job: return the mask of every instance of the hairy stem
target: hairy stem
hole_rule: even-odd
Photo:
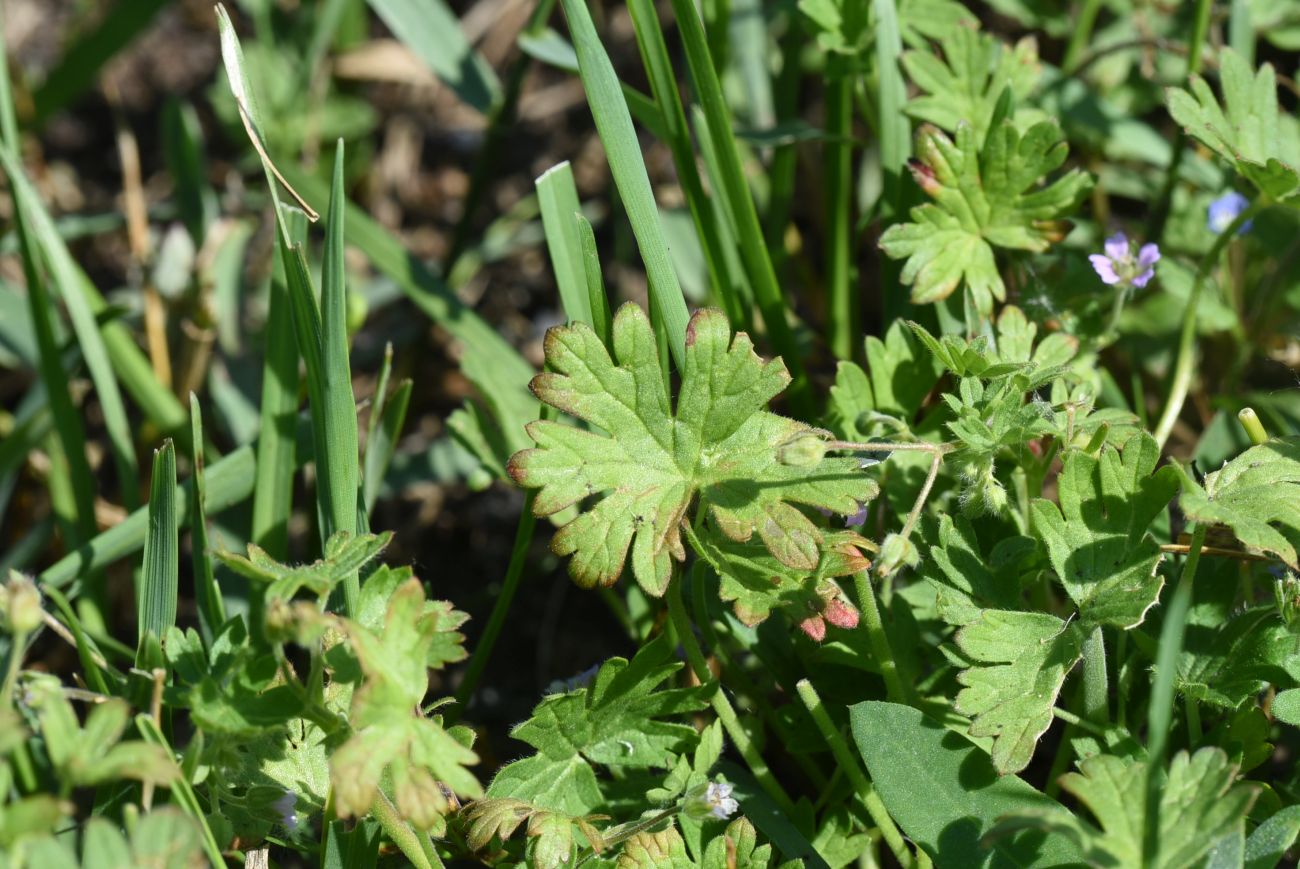
[[[1109,690],[1106,654],[1103,632],[1101,626],[1096,626],[1086,639],[1083,646],[1083,697],[1084,715],[1088,721],[1103,727],[1109,723],[1108,695]]]
[[[427,838],[417,835],[399,815],[387,796],[380,790],[371,806],[371,812],[389,838],[401,851],[411,865],[420,869],[433,869],[444,865],[432,847]]]
[[[889,700],[896,703],[910,703],[915,699],[910,690],[905,688],[900,676],[888,636],[885,630],[868,571],[863,570],[854,575],[854,582],[862,618],[861,622],[884,679]]]
[[[857,792],[861,796],[872,819],[880,830],[886,843],[903,868],[915,866],[915,860],[905,844],[903,837],[874,788],[831,719],[814,687],[808,679],[802,679],[797,684],[797,690],[801,699],[830,748],[839,766],[845,773]]]
[[[720,687],[713,694],[710,702],[724,728],[759,784],[784,814],[794,813],[794,804],[775,777],[739,720],[733,707]],[[669,618],[678,643],[684,648],[689,665],[701,683],[708,683],[712,678],[706,659],[695,637],[690,620],[682,601],[681,582],[679,577],[668,585],[667,598]]]
[[[1262,200],[1257,200],[1239,214],[1229,227],[1219,234],[1211,248],[1202,259],[1192,284],[1182,322],[1176,359],[1171,380],[1170,392],[1153,434],[1158,445],[1163,448],[1177,420],[1189,391],[1193,372],[1196,338],[1197,309],[1202,288],[1210,271],[1218,260],[1223,249],[1236,234],[1240,227],[1253,218],[1265,204]]]

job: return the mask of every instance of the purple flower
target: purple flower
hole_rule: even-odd
[[[1209,204],[1207,211],[1207,227],[1214,234],[1220,234],[1227,230],[1238,216],[1249,206],[1249,200],[1241,194],[1235,191],[1229,191]],[[1251,229],[1254,221],[1248,220],[1238,228],[1237,235],[1241,235]]]
[[[282,825],[289,831],[293,832],[298,828],[299,820],[296,810],[297,795],[291,791],[286,791],[272,803],[272,807],[281,820]]]
[[[1089,259],[1094,269],[1105,284],[1114,286],[1144,288],[1154,275],[1154,267],[1161,257],[1158,246],[1153,242],[1141,246],[1135,258],[1132,246],[1123,232],[1119,232],[1104,241],[1104,254],[1090,254]]]

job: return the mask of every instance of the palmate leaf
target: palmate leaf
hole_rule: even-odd
[[[1068,812],[1053,810],[1023,812],[1005,819],[990,834],[991,838],[1029,828],[1063,834],[1078,844],[1088,865],[1122,867],[1143,865],[1143,829],[1145,814],[1146,764],[1112,755],[1097,755],[1079,763],[1080,772],[1063,775],[1060,785],[1079,800],[1095,818],[1100,828]],[[1219,747],[1205,747],[1191,756],[1182,751],[1173,758],[1161,799],[1159,869],[1181,869],[1194,866],[1219,838],[1240,828],[1259,791],[1254,785],[1234,783],[1238,770]]]
[[[969,27],[953,27],[941,43],[943,58],[928,50],[914,50],[903,53],[902,64],[909,77],[924,93],[908,101],[906,112],[913,117],[954,133],[963,122],[972,126],[978,143],[983,141],[991,127],[1004,92],[1009,90],[1014,104],[1032,93],[1040,74],[1036,42],[1031,38],[1024,38],[1009,49],[994,36]]]
[[[1231,709],[1253,699],[1270,683],[1284,689],[1295,683],[1287,671],[1288,662],[1300,656],[1300,637],[1290,633],[1273,607],[1257,607],[1237,614],[1218,625],[1189,625],[1185,648],[1180,657],[1176,678],[1177,690],[1190,698],[1222,708]]]
[[[1275,438],[1247,450],[1217,471],[1206,475],[1203,487],[1182,470],[1182,491],[1178,504],[1189,519],[1208,524],[1226,525],[1249,550],[1274,556],[1295,570],[1300,570],[1300,506],[1300,438]]]
[[[1069,226],[1061,219],[1089,190],[1093,181],[1087,173],[1075,168],[1046,186],[1038,186],[1041,179],[1061,166],[1069,150],[1057,125],[1049,120],[1033,124],[1022,134],[1011,121],[1005,120],[991,130],[981,149],[976,129],[966,121],[956,125],[955,142],[933,126],[924,126],[917,132],[917,159],[910,165],[915,180],[934,201],[911,209],[911,222],[895,224],[880,238],[880,246],[891,259],[906,259],[901,278],[912,287],[912,300],[917,303],[940,302],[964,283],[981,312],[991,312],[994,299],[1004,300],[1006,289],[995,262],[994,247],[1041,253],[1063,237]]]
[[[353,736],[330,757],[330,773],[339,815],[362,815],[369,810],[386,769],[393,785],[397,809],[421,830],[440,828],[442,817],[450,807],[442,785],[462,796],[478,797],[483,790],[467,767],[478,761],[471,748],[473,732],[463,727],[443,728],[440,718],[421,715],[419,707],[428,689],[428,662],[444,657],[433,650],[446,644],[444,635],[464,621],[454,610],[428,606],[420,580],[409,577],[391,592],[382,625],[371,627],[345,620],[344,626],[364,678],[353,694],[350,713]]]
[[[983,610],[978,618],[958,631],[955,642],[962,653],[978,665],[962,671],[957,680],[964,686],[955,701],[958,712],[974,717],[969,732],[974,737],[993,737],[992,762],[1001,774],[1020,772],[1028,766],[1038,740],[1052,723],[1054,705],[1067,674],[1081,656],[1082,633],[1076,622],[1068,623],[1047,613]]]
[[[1175,86],[1167,90],[1169,113],[1190,134],[1220,155],[1264,194],[1275,199],[1288,199],[1300,191],[1300,140],[1292,127],[1282,124],[1278,106],[1276,74],[1270,63],[1253,72],[1246,60],[1229,48],[1220,53],[1220,81],[1223,98],[1222,106],[1206,82],[1199,75],[1191,78],[1191,93]]]
[[[962,626],[955,636],[956,647],[970,665],[957,676],[962,687],[956,699],[956,710],[971,717],[970,735],[994,738],[990,759],[1001,775],[1019,772],[1028,765],[1038,741],[1051,724],[1055,703],[1067,674],[1080,657],[1083,634],[1077,624],[1043,613],[1017,611],[1021,598],[1020,566],[1035,548],[1031,538],[1016,536],[1004,538],[985,556],[971,524],[965,518],[940,518],[937,539],[924,568],[927,582],[936,590],[939,615],[948,623]]]
[[[667,639],[662,637],[643,647],[631,661],[615,657],[602,665],[589,686],[568,693],[548,696],[535,708],[531,717],[512,731],[512,736],[534,747],[538,753],[506,765],[489,786],[488,798],[516,798],[541,808],[576,816],[595,811],[603,802],[594,765],[639,769],[670,766],[678,753],[693,745],[698,736],[691,725],[658,720],[666,716],[696,711],[706,706],[706,688],[655,690],[680,666]]]
[[[1178,474],[1168,466],[1152,474],[1159,456],[1159,448],[1147,434],[1131,436],[1121,453],[1107,444],[1096,458],[1079,450],[1067,453],[1058,482],[1060,507],[1039,498],[1031,506],[1034,529],[1045,545],[1057,576],[1078,608],[1083,627],[1110,625],[1127,629],[1141,623],[1147,611],[1156,601],[1164,580],[1155,573],[1162,556],[1158,545],[1147,529],[1158,513],[1164,510],[1178,489]]]
[[[764,410],[791,380],[781,360],[761,361],[744,332],[733,338],[724,313],[708,309],[697,312],[689,323],[676,413],[672,408],[648,318],[635,304],[621,307],[613,324],[614,359],[591,328],[581,323],[550,329],[545,342],[549,370],[535,377],[530,387],[542,401],[601,428],[601,433],[541,419],[527,426],[538,447],[515,454],[508,471],[521,486],[539,489],[533,507],[538,516],[551,515],[590,496],[602,497],[554,536],[551,548],[559,555],[572,555],[570,573],[582,587],[613,584],[622,572],[631,546],[633,576],[648,593],[658,596],[666,590],[674,561],[685,558],[680,527],[697,493],[715,526],[732,540],[747,541],[756,532],[773,556],[790,568],[811,571],[818,566],[823,535],[794,503],[848,515],[877,494],[876,484],[862,474],[855,458],[826,458],[811,467],[781,464],[777,448],[814,430],[803,424]]]

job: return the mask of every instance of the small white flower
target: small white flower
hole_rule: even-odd
[[[725,782],[710,782],[705,794],[705,800],[709,806],[711,816],[720,820],[726,820],[739,809],[739,803],[731,796],[733,789],[733,784]]]

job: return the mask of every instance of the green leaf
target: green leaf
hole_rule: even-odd
[[[712,839],[706,848],[701,865],[702,869],[767,869],[772,853],[772,847],[769,843],[758,847],[757,832],[748,819],[739,817],[729,823],[724,833]]]
[[[169,439],[155,452],[148,509],[149,523],[145,540],[143,566],[137,598],[138,622],[138,643],[149,633],[160,639],[176,621],[179,574],[179,549],[176,504],[176,474],[175,449]]]
[[[1187,697],[1225,709],[1233,709],[1254,698],[1270,683],[1282,687],[1295,684],[1286,669],[1288,660],[1300,654],[1300,637],[1290,633],[1273,607],[1259,607],[1237,614],[1218,626],[1190,625],[1177,671],[1176,686]]]
[[[824,52],[851,55],[859,55],[867,49],[870,32],[867,19],[868,5],[854,0],[799,0],[798,9],[813,24],[818,43]]]
[[[913,176],[933,201],[911,209],[911,222],[892,225],[880,239],[880,246],[891,259],[907,259],[901,278],[912,287],[912,300],[918,304],[940,301],[965,284],[982,314],[991,312],[994,299],[1005,300],[1005,286],[995,263],[994,247],[1041,253],[1063,238],[1068,228],[1062,218],[1079,202],[1093,184],[1089,174],[1075,168],[1044,187],[1039,180],[1063,165],[1068,149],[1057,124],[1043,120],[1020,133],[1012,122],[1005,120],[991,129],[982,149],[975,128],[964,122],[956,126],[956,143],[934,127],[924,126],[917,132],[917,159],[911,165]]]
[[[1158,597],[1164,579],[1156,573],[1162,556],[1158,544],[1147,529],[1177,491],[1178,474],[1168,466],[1152,474],[1160,453],[1153,439],[1144,434],[1130,438],[1122,453],[1107,444],[1096,458],[1079,450],[1067,453],[1058,482],[1059,508],[1046,500],[1036,498],[1031,507],[1035,530],[1047,548],[1051,563],[1062,585],[1078,607],[1083,627],[1110,625],[1126,629],[1138,626]]]
[[[939,615],[950,625],[965,625],[977,620],[986,609],[1016,609],[1020,606],[1021,590],[1020,571],[1025,558],[1036,548],[1032,538],[1016,535],[1003,538],[985,555],[974,530],[967,518],[945,514],[940,516],[937,534],[926,534],[938,543],[929,549],[929,557],[922,565],[923,576],[936,591]]]
[[[1269,554],[1281,560],[1294,570],[1300,570],[1300,557],[1296,554],[1300,543],[1300,512],[1295,507],[1300,501],[1300,438],[1274,438],[1263,444],[1252,447],[1216,471],[1206,475],[1203,487],[1183,471],[1179,505],[1189,520],[1214,525],[1226,525],[1250,551]]]
[[[574,217],[580,213],[580,203],[570,164],[566,160],[552,167],[537,178],[535,184],[545,232],[547,247],[564,311],[570,321],[579,321],[595,326],[587,284],[587,276],[578,224]]]
[[[397,810],[420,830],[438,829],[451,806],[439,783],[464,797],[480,797],[483,789],[467,767],[477,762],[477,755],[471,750],[472,732],[464,728],[444,728],[439,717],[426,717],[418,710],[428,690],[428,660],[440,657],[432,649],[446,642],[444,635],[464,618],[447,607],[428,607],[422,584],[412,576],[391,591],[382,625],[372,628],[347,620],[344,627],[365,679],[353,694],[349,718],[354,734],[330,757],[330,774],[338,813],[344,817],[368,813],[385,772],[391,778]]]
[[[212,559],[208,551],[204,443],[202,416],[197,396],[190,392],[190,416],[192,428],[194,499],[190,524],[193,573],[201,628],[209,641],[226,620],[224,602],[220,588],[214,576]]]
[[[1143,824],[1145,815],[1146,763],[1109,755],[1097,755],[1080,762],[1078,772],[1062,776],[1061,787],[1075,797],[1096,820],[1099,827],[1066,812],[1025,811],[1002,822],[992,836],[1036,828],[1066,836],[1078,846],[1089,864],[1103,866],[1143,866]],[[1193,866],[1222,837],[1240,829],[1259,791],[1255,785],[1235,782],[1237,770],[1220,748],[1206,747],[1191,755],[1181,751],[1173,758],[1162,795],[1160,814],[1160,859],[1156,865],[1162,869]]]
[[[695,862],[687,855],[685,843],[675,827],[671,826],[662,831],[637,833],[626,841],[616,863],[616,869],[697,869]]]
[[[1300,727],[1300,688],[1294,688],[1278,693],[1274,698],[1271,708],[1272,714],[1277,720],[1295,727]]]
[[[655,690],[682,665],[673,659],[671,643],[663,636],[643,647],[631,661],[614,657],[602,665],[589,686],[562,694],[548,696],[535,708],[531,717],[512,731],[512,736],[536,748],[537,754],[504,766],[488,789],[488,797],[522,799],[539,807],[577,816],[595,810],[603,804],[594,766],[641,769],[672,765],[675,755],[694,743],[697,734],[691,725],[658,720],[666,716],[696,711],[706,705],[704,688]]]
[[[1064,837],[1027,834],[1004,837],[985,844],[983,838],[1001,816],[1032,809],[1047,813],[1067,814],[1062,807],[1014,775],[1000,776],[985,753],[958,734],[950,731],[915,709],[897,704],[869,701],[850,707],[854,739],[885,807],[910,839],[925,850],[939,866],[985,867],[992,866],[1046,867],[1078,864],[1080,852]]]
[[[999,102],[1008,91],[1013,103],[1024,100],[1034,89],[1041,74],[1036,42],[1031,38],[1022,39],[1009,49],[994,36],[971,27],[954,27],[941,42],[943,58],[928,50],[909,50],[902,55],[902,64],[909,77],[924,93],[907,101],[906,112],[911,116],[954,133],[964,122],[972,127],[977,142],[983,142],[992,128]]]
[[[1203,78],[1195,74],[1190,81],[1191,93],[1175,86],[1166,90],[1170,115],[1192,136],[1217,153],[1264,194],[1275,199],[1288,199],[1300,191],[1300,142],[1293,125],[1282,123],[1278,105],[1276,76],[1272,64],[1265,64],[1253,73],[1248,62],[1229,47],[1219,55],[1220,84],[1223,95],[1222,106]]]
[[[986,610],[957,633],[955,640],[960,651],[975,664],[957,676],[963,687],[956,699],[957,711],[972,717],[971,737],[994,737],[991,755],[993,763],[1001,774],[1020,772],[1028,766],[1037,743],[1053,721],[1053,709],[1066,676],[1081,656],[1083,634],[1078,625],[1045,613]]]
[[[1300,806],[1289,806],[1274,814],[1256,828],[1246,840],[1244,869],[1274,869],[1292,846],[1300,835]]]
[[[666,332],[668,347],[674,361],[681,366],[685,347],[688,314],[684,298],[663,237],[663,230],[640,147],[616,73],[583,0],[561,0],[576,50],[583,87],[621,199],[627,212],[646,271],[650,303],[656,314],[656,320]]]
[[[866,372],[853,361],[841,361],[838,365],[835,385],[830,388],[830,425],[849,440],[860,440],[889,433],[892,427],[909,422],[916,416],[925,398],[938,380],[941,372],[936,359],[902,321],[894,321],[882,340],[874,336],[865,338]]]
[[[830,458],[811,468],[780,464],[777,448],[813,431],[808,427],[763,409],[790,381],[781,361],[762,362],[744,332],[732,337],[725,315],[713,309],[696,312],[688,329],[681,390],[674,415],[655,352],[655,338],[644,312],[629,303],[615,317],[613,359],[593,330],[581,324],[549,330],[545,341],[549,371],[535,377],[531,388],[542,401],[601,428],[605,435],[550,421],[536,421],[527,428],[539,447],[516,454],[510,461],[509,472],[521,486],[540,489],[533,507],[538,516],[550,515],[595,494],[605,496],[558,532],[551,545],[556,554],[573,555],[569,573],[584,587],[613,584],[621,574],[631,545],[633,575],[648,593],[662,595],[671,577],[673,561],[685,558],[680,528],[697,493],[715,525],[731,540],[746,541],[756,532],[774,556],[788,567],[810,571],[818,566],[822,534],[794,503],[850,515],[876,494],[876,485],[860,473],[856,459]]]
[[[355,573],[378,556],[392,539],[392,532],[375,535],[369,534],[354,536],[342,531],[326,541],[324,557],[313,563],[295,566],[285,565],[275,560],[255,544],[249,544],[247,557],[227,552],[213,553],[226,567],[246,578],[269,586],[265,593],[268,600],[289,600],[303,590],[318,596],[328,594],[348,576]]]
[[[785,607],[793,610],[792,617],[796,623],[812,615],[821,615],[829,598],[838,600],[838,588],[829,578],[850,575],[869,568],[870,562],[862,551],[875,549],[874,544],[851,531],[837,531],[824,534],[819,562],[812,571],[791,569],[776,558],[758,541],[738,542],[719,534],[706,534],[699,538],[698,552],[720,576],[720,599],[733,604],[737,618],[746,625],[754,626],[765,620],[773,609]]]

